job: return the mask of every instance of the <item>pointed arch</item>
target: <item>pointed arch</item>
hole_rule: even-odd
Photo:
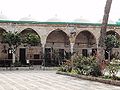
[[[27,28],[23,30],[19,33],[25,34],[23,33],[34,33],[38,35],[39,35],[35,30],[31,28]],[[41,36],[39,36],[39,37],[40,37]]]
[[[40,40],[41,40],[41,39],[40,35],[33,29],[31,28],[27,28],[23,30],[20,32],[20,34],[23,38],[25,34],[30,33],[34,34],[39,36]],[[40,41],[40,42],[41,42],[41,41]]]
[[[8,57],[7,52],[8,49],[7,44],[1,42],[4,41],[1,39],[3,39],[2,35],[5,31],[6,33],[7,31],[1,27],[0,28],[0,59],[4,59]]]
[[[8,32],[6,30],[0,27],[0,43],[2,40],[2,35],[4,32]]]
[[[4,28],[0,27],[0,33],[3,32],[1,33],[6,32],[7,32]]]
[[[55,29],[57,30],[54,30],[48,34],[46,41],[45,50],[45,58],[46,56],[45,60],[49,66],[50,65],[53,63],[55,65],[60,65],[65,58],[68,59],[69,58],[70,46],[70,42],[69,37],[64,31],[60,29]]]
[[[24,38],[25,35],[29,33],[33,34],[38,35],[40,39],[40,43],[39,44],[31,45],[28,47],[24,47],[25,46],[27,46],[23,44],[23,46],[22,45],[18,48],[18,53],[17,53],[19,56],[20,63],[21,61],[23,65],[25,63],[26,65],[27,60],[22,59],[24,60],[20,59],[23,58],[22,54],[22,50],[24,50],[25,55],[24,53],[25,59],[27,56],[27,59],[31,60],[29,61],[36,65],[38,65],[42,63],[42,60],[41,60],[43,56],[43,49],[42,51],[43,47],[42,49],[41,39],[39,35],[34,29],[30,28],[27,28],[25,29],[20,32],[20,36]]]
[[[48,34],[47,38],[46,39],[46,44],[50,43],[48,44],[51,46],[50,44],[53,44],[54,43],[55,45],[55,43],[60,45],[59,46],[61,45],[59,44],[69,45],[70,43],[69,37],[64,31],[60,29],[55,29],[57,30],[54,30]],[[47,46],[48,46],[48,45],[47,44]]]
[[[96,44],[96,39],[94,35],[92,34],[94,33],[89,32],[91,31],[86,30],[79,32],[80,33],[76,36],[75,43],[75,44],[79,44],[79,47],[81,44],[81,48],[83,44],[87,46],[87,47],[91,47]]]
[[[115,31],[112,30],[108,31],[107,31],[106,35],[115,35],[117,39],[120,39],[120,35]]]
[[[97,48],[96,39],[94,35],[92,34],[94,33],[89,32],[91,31],[85,30],[80,32],[79,32],[75,39],[74,52],[78,52],[84,56],[88,56],[86,55],[93,53],[93,51],[91,51]]]

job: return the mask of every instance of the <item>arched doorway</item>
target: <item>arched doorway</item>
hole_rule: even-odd
[[[120,48],[116,47],[108,50],[107,48],[105,51],[105,59],[110,59],[110,60],[117,57],[120,57],[119,52],[120,54],[119,50],[120,52]],[[107,30],[106,35],[113,35],[119,40],[120,40],[120,36],[117,32],[110,30],[112,31],[108,31]]]
[[[91,32],[85,30],[85,31],[80,32],[77,36],[75,40],[74,51],[74,52],[78,52],[84,56],[87,56],[93,54],[97,47],[96,42],[96,40],[94,36]]]
[[[57,65],[61,63],[65,58],[68,59],[69,58],[70,50],[70,43],[68,35],[63,31],[59,29],[52,31],[48,36],[46,41],[45,50],[45,55],[46,59],[45,57],[46,64],[51,65]]]
[[[29,63],[28,62],[27,63],[28,59],[30,64],[31,62],[32,64],[37,65],[42,63],[42,59],[43,55],[42,53],[42,49],[41,40],[40,43],[36,45],[37,44],[32,45],[24,44],[19,47],[18,50],[19,61],[23,64]],[[39,36],[39,41],[40,39],[40,37],[36,31],[31,28],[27,28],[23,30],[20,34],[20,35],[23,39],[27,34],[33,34]]]

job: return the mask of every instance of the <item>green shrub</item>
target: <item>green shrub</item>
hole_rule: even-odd
[[[111,76],[107,75],[106,75],[101,78],[107,79],[111,79]]]
[[[79,70],[79,74],[86,75],[99,76],[101,76],[102,75],[98,64],[96,59],[93,57],[89,57],[77,56],[77,59],[74,59],[73,62],[74,62],[73,67],[77,69],[75,70]]]
[[[78,70],[76,70],[72,69],[70,73],[73,74],[78,74]]]
[[[91,70],[90,75],[94,76],[98,77],[96,76],[101,76],[102,74],[99,66],[96,62],[95,65],[94,63],[92,67],[91,65]]]
[[[119,68],[120,60],[116,59],[112,59],[110,63],[108,64],[107,68],[109,75],[110,76],[114,79],[116,79],[116,76],[119,70]]]
[[[67,72],[71,72],[72,69],[71,62],[72,61],[68,60],[62,65],[61,66],[58,70],[58,71]]]
[[[117,77],[117,76],[114,78],[109,75],[106,75],[101,78],[108,79],[119,80],[120,80],[120,77]]]
[[[15,67],[20,67],[21,66],[21,62],[20,62],[16,60],[14,64]]]
[[[64,64],[61,68],[61,71],[75,73],[83,75],[88,75],[97,76],[95,77],[99,76],[103,75],[102,74],[97,61],[95,58],[96,57],[85,57],[81,56],[77,53],[75,54],[71,57],[71,62],[70,59],[68,64],[68,62]]]

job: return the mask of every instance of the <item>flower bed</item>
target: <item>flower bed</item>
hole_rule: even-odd
[[[88,80],[95,81],[103,83],[108,84],[119,86],[120,86],[120,81],[116,80],[109,79],[105,79],[101,77],[98,77],[88,76],[76,74],[73,74],[65,72],[57,71],[56,73],[58,74],[70,76],[75,77],[82,79]]]

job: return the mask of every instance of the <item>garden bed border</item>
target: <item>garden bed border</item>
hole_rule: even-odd
[[[56,74],[67,75],[67,76],[76,77],[82,79],[94,81],[107,84],[118,86],[120,86],[120,81],[107,79],[102,78],[98,77],[87,76],[83,75],[73,74],[65,72],[57,71]]]

